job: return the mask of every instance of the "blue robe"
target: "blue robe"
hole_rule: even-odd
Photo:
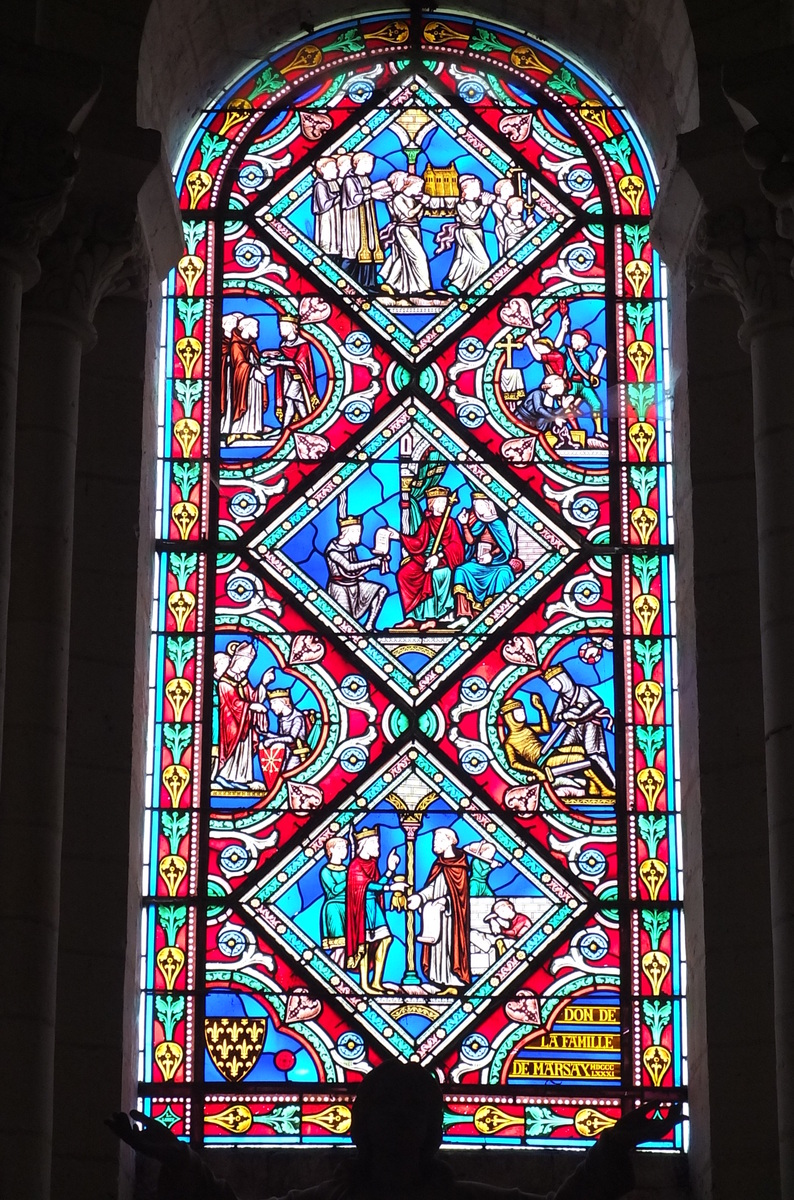
[[[535,388],[516,406],[514,413],[515,418],[524,424],[541,432],[546,432],[554,427],[555,421],[561,416],[561,407],[557,401],[540,388]]]
[[[467,527],[474,542],[465,541],[465,561],[455,569],[453,591],[464,593],[468,599],[479,607],[484,606],[488,599],[506,590],[514,582],[515,576],[509,561],[513,554],[512,542],[506,525],[503,520],[497,518],[490,522],[475,520]],[[477,562],[477,545],[487,531],[493,544],[491,563]]]

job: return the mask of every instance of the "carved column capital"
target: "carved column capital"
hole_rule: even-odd
[[[766,203],[751,212],[736,205],[707,213],[700,221],[695,238],[696,252],[692,273],[696,284],[732,295],[739,305],[745,321],[739,332],[740,343],[747,350],[757,329],[781,323],[794,323],[794,279],[791,272],[792,247],[790,242],[778,234],[772,211]]]
[[[759,184],[761,192],[775,208],[777,233],[783,238],[794,241],[794,147],[794,127],[773,127],[759,123],[747,131],[744,137],[743,146],[746,159],[753,168],[759,172]]]
[[[68,217],[56,232],[41,248],[40,257],[42,268],[41,279],[25,300],[25,318],[70,326],[78,334],[85,350],[91,349],[97,340],[93,320],[98,305],[105,297],[129,291],[137,285],[141,269],[141,247],[133,207],[101,209],[88,215]]]
[[[39,274],[36,258],[41,241],[51,235],[61,221],[77,170],[78,144],[74,134],[41,116],[7,111],[0,116],[0,256],[12,262],[22,275],[26,286],[32,285]]]

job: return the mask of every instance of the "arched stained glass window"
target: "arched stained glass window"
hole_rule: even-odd
[[[177,179],[187,249],[165,287],[162,329],[158,537],[152,649],[139,1087],[143,1108],[199,1144],[335,1143],[346,1139],[352,1093],[365,1072],[388,1057],[425,1064],[444,1082],[446,1143],[567,1147],[587,1142],[641,1097],[664,1107],[685,1096],[670,453],[663,388],[668,351],[665,273],[648,240],[655,177],[642,143],[619,102],[577,65],[525,35],[447,13],[413,20],[386,14],[316,31],[259,64],[208,112],[184,152]]]

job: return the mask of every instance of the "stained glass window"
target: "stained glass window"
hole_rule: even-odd
[[[186,248],[163,293],[156,565],[151,663],[139,1056],[141,1106],[198,1144],[319,1144],[345,1141],[356,1084],[385,1058],[424,1063],[444,1082],[446,1144],[567,1147],[585,1144],[641,1097],[665,1108],[686,1095],[678,806],[670,435],[665,408],[667,301],[664,270],[648,239],[655,177],[641,139],[618,100],[578,65],[529,37],[467,16],[394,14],[316,30],[260,64],[222,96],[191,136],[176,177]]]

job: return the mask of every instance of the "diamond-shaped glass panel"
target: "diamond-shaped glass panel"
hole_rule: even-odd
[[[342,802],[241,900],[244,908],[266,933],[382,1045],[401,1058],[430,1063],[477,1021],[499,996],[511,990],[587,909],[587,890],[567,875],[544,849],[519,838],[483,798],[452,775],[449,768],[416,745],[396,755]]]
[[[510,154],[486,127],[475,129],[470,118],[419,73],[405,79],[271,197],[257,215],[272,238],[346,298],[347,304],[410,361],[429,357],[450,334],[550,249],[577,219],[574,204],[557,193],[522,159]]]
[[[411,704],[422,704],[489,636],[504,625],[574,559],[580,543],[560,518],[529,496],[521,497],[465,441],[417,400],[393,412],[338,463],[312,485],[252,542],[251,552],[279,585],[299,598],[315,619],[335,632],[384,682]]]

